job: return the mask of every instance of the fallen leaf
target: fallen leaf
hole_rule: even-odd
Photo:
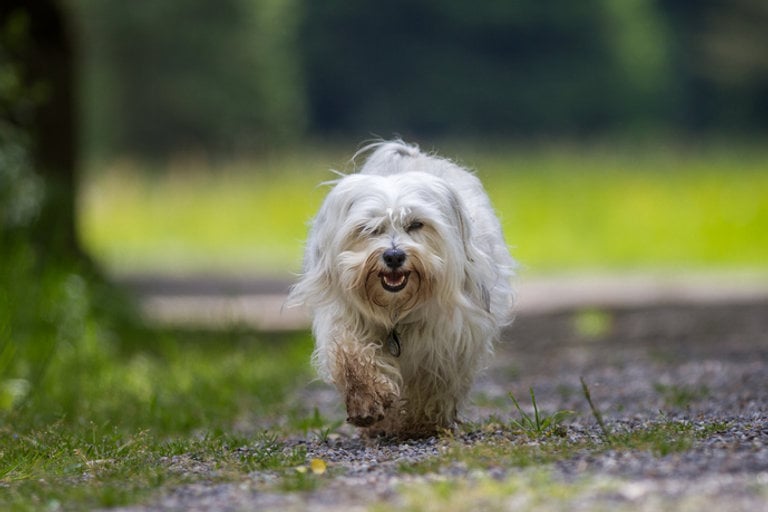
[[[310,468],[313,474],[319,475],[325,472],[327,467],[325,462],[321,459],[317,458],[313,458],[310,462]]]

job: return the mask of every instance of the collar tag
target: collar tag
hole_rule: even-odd
[[[387,348],[390,354],[395,357],[399,357],[401,353],[401,346],[399,338],[397,332],[393,329],[390,333],[386,340]]]

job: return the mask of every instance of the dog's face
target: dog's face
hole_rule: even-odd
[[[345,294],[366,316],[377,318],[382,324],[394,324],[405,315],[430,299],[453,295],[463,276],[463,263],[466,259],[467,227],[464,209],[458,196],[443,180],[431,175],[415,172],[389,176],[359,174],[348,176],[339,181],[329,194],[315,221],[308,251],[309,266],[324,274],[323,280],[329,287],[328,292]]]

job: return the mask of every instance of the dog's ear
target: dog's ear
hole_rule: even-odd
[[[451,190],[450,202],[459,235],[461,239],[465,258],[463,290],[470,300],[486,312],[490,314],[490,294],[488,286],[484,281],[484,276],[488,274],[480,267],[487,259],[482,256],[474,241],[473,225],[466,206],[457,192]]]
[[[471,262],[474,256],[474,248],[472,244],[472,233],[471,220],[467,218],[465,205],[457,193],[453,190],[449,190],[449,201],[459,235],[462,241],[466,259]]]
[[[316,306],[322,303],[327,291],[331,285],[332,278],[330,268],[332,255],[330,255],[333,233],[328,227],[332,213],[333,201],[329,194],[315,217],[311,222],[304,252],[302,274],[299,280],[291,289],[288,300],[288,305],[304,305],[310,307]]]
[[[350,175],[326,184],[334,186],[327,195],[311,224],[305,249],[302,275],[291,296],[297,301],[310,306],[319,305],[331,299],[329,291],[335,287],[337,259],[340,245],[340,238],[350,231],[349,218],[358,197],[357,184],[360,180],[359,175]]]

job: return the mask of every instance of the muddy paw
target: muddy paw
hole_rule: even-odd
[[[395,401],[395,396],[388,393],[380,393],[373,390],[353,390],[346,395],[346,406],[348,415],[347,421],[352,424],[359,427],[368,427],[383,420],[388,409],[390,409]]]

